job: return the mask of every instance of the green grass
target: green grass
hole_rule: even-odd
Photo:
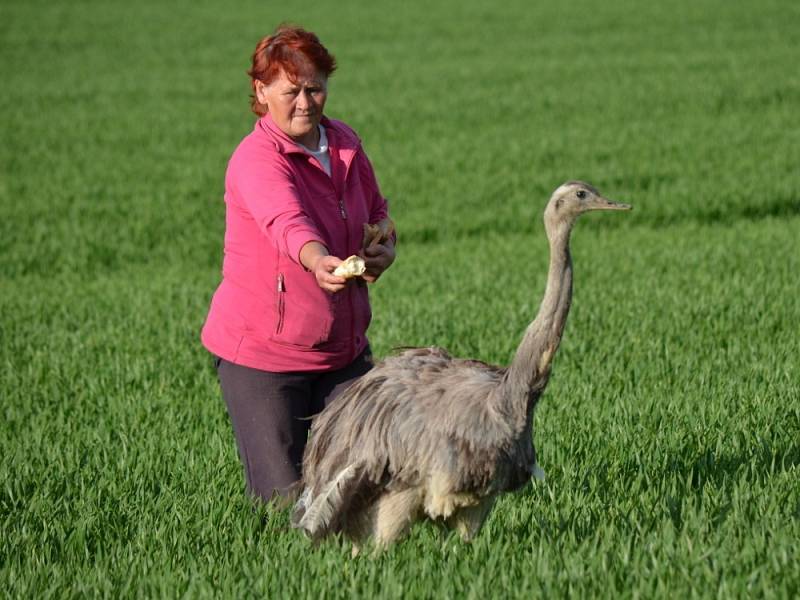
[[[6,2],[0,10],[0,341],[0,587],[11,597],[411,597],[796,597],[800,592],[800,261],[799,7],[792,2],[532,3],[514,0],[495,7],[480,2],[318,3],[295,9],[252,2],[225,9],[215,3]],[[636,207],[632,213],[588,216],[573,231],[576,293],[551,383],[536,414],[536,445],[548,480],[502,499],[478,539],[468,546],[426,524],[380,557],[350,560],[348,546],[335,540],[315,549],[288,527],[287,514],[248,502],[227,414],[198,333],[219,275],[224,211],[221,196],[226,158],[253,124],[247,108],[246,62],[257,38],[287,19],[314,28],[339,59],[327,112],[352,124],[364,140],[401,232],[398,262],[373,289],[375,319],[369,335],[379,357],[398,344],[441,345],[460,355],[506,364],[539,303],[548,261],[540,214],[550,191],[565,179],[582,178]]]

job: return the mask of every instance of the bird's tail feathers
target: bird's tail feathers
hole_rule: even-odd
[[[310,506],[312,497],[310,488],[305,488],[293,507],[291,518],[291,523],[293,527],[298,527],[309,507]]]
[[[306,488],[295,505],[292,517],[292,526],[303,530],[311,539],[316,541],[335,529],[342,511],[354,494],[361,479],[362,470],[357,464],[351,464],[339,472],[334,479],[325,485],[317,494],[313,495],[310,487]]]

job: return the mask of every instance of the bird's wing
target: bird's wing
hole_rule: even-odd
[[[303,477],[306,487],[312,488],[315,494],[345,468],[353,463],[362,465],[369,480],[375,485],[383,479],[390,461],[389,455],[392,448],[394,423],[407,417],[403,414],[414,409],[412,397],[416,389],[425,388],[437,393],[427,382],[435,378],[435,373],[442,370],[451,359],[446,352],[438,348],[414,348],[384,360],[353,384],[313,420],[310,439],[305,451],[303,463]]]
[[[360,465],[352,464],[344,468],[316,492],[310,487],[306,487],[304,491],[294,508],[291,520],[293,527],[302,529],[315,542],[330,533],[338,531],[342,516],[346,514],[349,506],[353,499],[358,493],[363,483],[364,470]]]

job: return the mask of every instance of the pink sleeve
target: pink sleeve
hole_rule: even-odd
[[[229,185],[237,197],[256,222],[260,230],[274,241],[280,251],[294,261],[300,264],[299,256],[301,248],[310,241],[324,241],[312,219],[305,212],[300,201],[292,173],[279,155],[267,152],[257,153],[250,151],[231,160],[227,177]]]

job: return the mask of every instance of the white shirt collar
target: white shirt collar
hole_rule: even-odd
[[[318,125],[319,131],[319,139],[318,150],[313,150],[304,145],[299,144],[302,148],[314,156],[328,152],[328,141],[325,128],[320,124]]]

